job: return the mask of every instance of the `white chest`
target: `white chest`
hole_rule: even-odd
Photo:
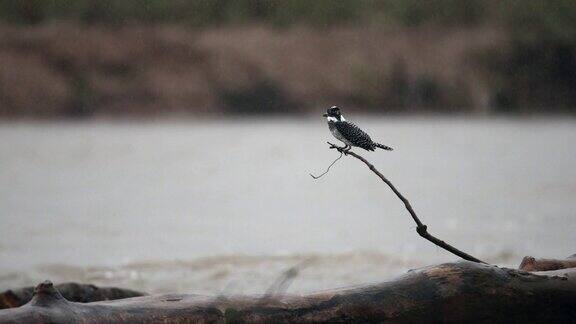
[[[334,125],[334,122],[330,122],[330,120],[328,123],[329,129],[333,136],[337,139],[348,145],[352,145],[350,146],[354,145],[348,141],[338,130]]]

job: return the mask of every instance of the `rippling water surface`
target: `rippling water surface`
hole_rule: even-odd
[[[112,285],[154,292],[188,292],[218,294],[263,293],[283,271],[295,266],[300,270],[289,291],[297,293],[388,279],[411,268],[457,259],[417,236],[414,226],[400,201],[358,160],[342,158],[323,179],[313,180],[308,173],[321,173],[338,154],[325,146],[330,137],[323,120],[206,120],[196,121],[59,123],[27,122],[0,124],[0,289],[31,285],[45,279]],[[501,265],[517,265],[522,256],[563,257],[576,252],[576,121],[572,119],[493,119],[475,120],[436,118],[357,118],[357,123],[396,151],[364,153],[409,199],[432,233],[479,257]]]

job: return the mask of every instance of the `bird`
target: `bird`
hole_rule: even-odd
[[[331,106],[323,116],[326,117],[328,126],[330,131],[335,138],[343,142],[345,145],[342,149],[347,152],[353,147],[359,147],[369,151],[375,151],[376,148],[392,151],[393,148],[373,141],[369,135],[353,123],[349,122],[342,116],[340,107],[336,106]]]

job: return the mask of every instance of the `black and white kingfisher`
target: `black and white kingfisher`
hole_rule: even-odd
[[[333,106],[326,111],[328,112],[322,116],[327,118],[328,127],[335,138],[341,141],[345,144],[344,150],[349,151],[353,146],[362,148],[369,151],[374,151],[377,147],[389,151],[393,150],[391,147],[372,141],[369,135],[354,124],[346,121],[342,115],[338,106]]]

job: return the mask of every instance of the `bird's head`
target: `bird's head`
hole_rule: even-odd
[[[340,111],[340,108],[337,106],[333,106],[329,108],[325,114],[323,114],[323,117],[326,117],[328,121],[344,121],[344,119]]]

